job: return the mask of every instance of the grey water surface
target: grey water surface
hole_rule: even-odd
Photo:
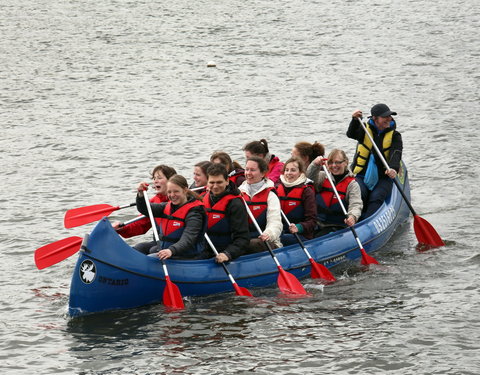
[[[0,189],[0,372],[7,374],[400,374],[478,374],[480,370],[479,244],[480,218],[478,206],[479,110],[480,5],[477,0],[464,0],[254,1],[149,1],[105,0],[89,1],[3,0],[0,7],[0,106],[2,134],[0,141],[1,172]],[[254,290],[260,301],[244,300],[232,294],[187,299],[185,311],[166,313],[162,305],[96,315],[72,320],[66,316],[70,279],[77,255],[39,272],[32,257],[38,247],[72,235],[84,236],[95,223],[68,230],[63,228],[63,215],[67,209],[100,203],[127,204],[134,200],[134,189],[158,163],[170,164],[191,181],[193,165],[221,148],[243,163],[242,146],[248,141],[268,138],[272,151],[285,161],[297,140],[320,141],[330,150],[338,146],[353,155],[355,143],[344,136],[351,112],[358,107],[366,112],[377,102],[385,102],[398,113],[397,122],[404,139],[404,160],[410,172],[413,206],[444,238],[448,246],[422,253],[416,251],[416,240],[411,221],[401,228],[382,251],[374,255],[382,265],[363,273],[353,268],[337,272],[338,283],[324,287],[311,279],[302,281],[312,298],[290,300],[280,296],[276,287]],[[133,208],[114,213],[111,219],[126,220],[137,215]],[[211,60],[217,67],[206,67]]]

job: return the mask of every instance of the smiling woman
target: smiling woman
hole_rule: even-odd
[[[254,215],[263,233],[259,233],[256,226],[251,223],[250,228],[250,234],[251,238],[249,248],[249,252],[259,252],[267,250],[266,241],[274,248],[281,247],[280,236],[283,228],[281,216],[281,211],[279,198],[274,192],[274,183],[269,179],[265,177],[268,171],[268,166],[266,161],[260,157],[253,156],[247,159],[245,170],[245,174],[246,180],[239,188],[251,211]]]
[[[169,178],[176,174],[176,170],[168,165],[159,164],[153,170],[151,176],[156,194],[150,199],[151,203],[159,203],[168,201],[167,192],[167,182]],[[112,225],[122,237],[127,238],[144,234],[148,232],[151,227],[151,223],[148,217],[144,218],[126,225],[122,225],[121,221],[115,221]],[[157,244],[153,238],[152,241],[137,243],[134,248],[143,253],[148,254],[149,250]],[[157,219],[157,224],[159,224],[159,219]]]
[[[359,219],[362,212],[363,204],[359,187],[352,172],[348,168],[348,158],[343,150],[335,149],[330,152],[326,163],[329,170],[333,177],[333,182],[348,212],[346,217],[334,192],[331,184],[324,171],[319,170],[325,164],[325,160],[321,157],[316,158],[309,167],[307,171],[307,176],[313,180],[316,192],[317,214],[320,229],[316,232],[316,237],[347,226],[353,226]]]
[[[305,176],[305,166],[302,160],[298,158],[291,158],[284,164],[283,173],[280,177],[280,181],[276,188],[281,204],[282,211],[286,216],[290,224],[284,223],[284,228],[281,241],[284,246],[298,242],[295,234],[299,235],[302,240],[312,239],[314,236],[314,230],[317,224],[316,221],[317,211],[315,201],[315,195],[312,181]]]
[[[180,258],[194,258],[204,250],[204,239],[206,216],[203,207],[203,203],[199,200],[199,196],[188,189],[188,184],[185,178],[180,175],[174,175],[168,180],[167,187],[167,194],[170,201],[157,204],[151,204],[153,216],[159,218],[160,239],[157,244],[149,249],[148,253],[156,253],[159,258],[163,260],[171,257]],[[143,192],[148,189],[148,182],[141,182],[137,188],[138,193],[136,202],[139,212],[147,216],[148,212]]]

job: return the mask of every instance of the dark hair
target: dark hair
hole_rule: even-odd
[[[188,186],[188,183],[185,177],[181,175],[177,174],[175,174],[168,179],[168,182],[170,182],[182,188],[183,189],[187,189],[187,199],[191,199],[192,197],[198,200],[202,200],[202,198],[196,193],[190,190]]]
[[[296,162],[298,165],[298,166],[300,173],[305,173],[305,165],[303,161],[300,158],[296,157],[291,157],[293,158],[289,158],[284,164],[282,170],[282,175],[283,173],[284,175],[286,166],[290,163]]]
[[[325,152],[325,148],[322,144],[315,141],[314,144],[312,144],[308,142],[300,142],[296,143],[294,147],[296,148],[302,157],[306,157],[310,163],[312,161],[317,157],[319,156],[323,156]]]
[[[221,151],[217,151],[212,154],[210,158],[210,162],[212,162],[212,164],[215,159],[220,159],[221,164],[223,164],[227,170],[228,173],[234,170],[234,166],[233,162],[231,158],[226,152]]]
[[[269,152],[268,144],[266,140],[264,139],[259,140],[261,141],[253,141],[248,143],[244,146],[242,150],[244,151],[248,151],[253,154],[256,155],[262,155],[265,157]]]
[[[223,164],[217,163],[213,163],[207,170],[207,177],[212,176],[217,176],[222,175],[226,181],[227,179],[228,181],[228,174],[227,170]]]
[[[258,167],[262,173],[267,173],[268,171],[268,165],[266,161],[262,158],[255,156],[253,156],[249,158],[248,157],[247,162],[250,161],[256,162],[258,165]]]
[[[213,163],[209,161],[202,161],[195,164],[194,167],[199,167],[206,176],[207,174],[207,170]]]
[[[151,174],[152,180],[157,172],[160,171],[163,173],[167,180],[172,176],[176,174],[177,173],[175,169],[166,165],[157,165],[153,170]]]

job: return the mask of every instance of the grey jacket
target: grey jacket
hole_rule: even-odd
[[[361,192],[360,187],[356,181],[352,181],[348,186],[345,199],[347,203],[347,207],[345,207],[348,215],[352,215],[355,219],[355,222],[357,222],[361,215],[363,207],[363,202],[361,196]],[[322,166],[315,165],[314,163],[311,163],[308,168],[306,173],[307,177],[314,181],[315,190],[317,194],[321,191],[321,188],[326,178],[327,178],[325,173],[322,169]],[[353,173],[349,169],[346,177],[354,177]]]

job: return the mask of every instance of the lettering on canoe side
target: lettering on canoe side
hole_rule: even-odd
[[[113,279],[106,277],[102,276],[99,276],[98,281],[98,282],[103,283],[109,285],[119,286],[123,286],[128,285],[129,281],[129,279]]]
[[[344,260],[347,257],[344,255],[341,255],[331,258],[328,259],[323,262],[321,262],[325,265],[326,265],[339,262]]]
[[[394,208],[390,206],[385,213],[384,213],[377,218],[373,221],[373,224],[378,234],[385,230],[394,220],[395,218],[395,212]]]

